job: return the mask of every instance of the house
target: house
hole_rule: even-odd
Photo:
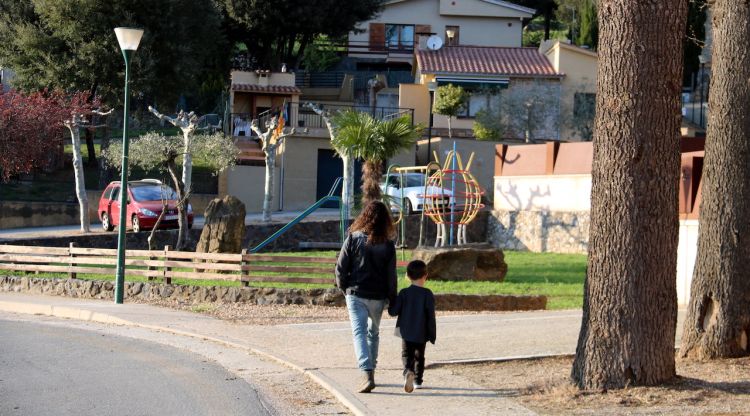
[[[595,113],[595,107],[598,55],[593,51],[557,40],[552,41],[546,41],[541,44],[539,50],[549,61],[556,72],[565,76],[561,79],[560,128],[560,138],[565,141],[573,141],[592,140],[593,121]]]
[[[221,174],[219,181],[219,195],[234,195],[244,203],[248,212],[261,212],[264,192],[265,166],[265,156],[250,127],[252,120],[257,119],[261,129],[265,130],[265,122],[283,112],[287,126],[297,128],[297,133],[285,139],[277,151],[275,174],[273,210],[304,210],[329,192],[336,179],[344,174],[342,162],[331,147],[329,134],[323,119],[300,103],[301,89],[295,86],[295,74],[284,72],[254,71],[231,71],[230,109],[231,116],[226,133],[232,135],[241,152],[235,167]],[[411,116],[411,110],[356,105],[350,101],[315,101],[332,111],[350,109],[369,112],[378,119],[401,115]],[[404,152],[388,162],[408,166],[414,163],[414,150]]]
[[[435,34],[444,40],[446,46],[472,45],[481,46],[503,46],[516,47],[522,44],[523,19],[531,19],[535,11],[506,1],[498,0],[391,0],[386,2],[383,12],[372,20],[362,23],[357,30],[349,35],[349,57],[360,58],[358,67],[363,68],[379,62],[382,68],[411,66],[413,53],[430,35]]]

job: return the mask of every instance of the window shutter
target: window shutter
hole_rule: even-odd
[[[420,43],[420,37],[427,38],[429,37],[428,33],[431,33],[431,26],[429,25],[415,25],[415,37],[414,44],[416,48]]]
[[[370,51],[380,51],[385,50],[385,24],[381,23],[370,23],[369,28],[369,47]]]

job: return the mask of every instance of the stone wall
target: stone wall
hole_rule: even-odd
[[[502,249],[541,252],[568,253],[587,253],[590,221],[590,213],[585,211],[573,212],[517,211],[496,211],[491,212],[487,221],[487,238],[491,244]]]
[[[177,285],[157,283],[125,282],[125,299],[135,299],[143,301],[156,300],[171,300],[191,304],[197,304],[209,302],[236,302],[260,304],[314,305],[341,307],[345,305],[344,297],[338,289],[286,289],[243,287],[197,286]],[[95,281],[72,279],[52,279],[11,276],[2,276],[0,280],[0,291],[107,300],[113,300],[114,284],[109,281]],[[545,296],[472,295],[439,294],[435,296],[438,310],[504,311],[545,309],[547,300]]]
[[[327,221],[313,221],[299,223],[272,243],[265,247],[261,252],[298,251],[300,242],[340,242],[339,223],[336,219]],[[111,232],[86,235],[69,235],[64,237],[34,238],[13,240],[10,244],[56,247],[68,247],[70,242],[76,243],[79,247],[94,248],[117,248],[117,232]],[[284,223],[273,223],[271,224],[253,224],[246,226],[246,231],[242,246],[249,249],[257,245],[282,227]],[[486,221],[488,213],[480,212],[477,218],[467,229],[467,241],[472,242],[487,242]],[[412,248],[417,245],[419,237],[419,214],[408,217],[406,226],[407,246]],[[128,232],[126,236],[126,248],[131,249],[147,249],[147,239],[149,232],[136,233]],[[177,230],[159,230],[155,235],[155,247],[160,249],[167,245],[173,246],[177,238]],[[429,245],[433,245],[435,240],[436,227],[429,218],[425,218],[425,242]],[[192,241],[188,249],[193,252],[200,237],[201,230],[194,229],[189,232]]]
[[[78,201],[69,202],[37,202],[15,201],[0,201],[0,229],[28,227],[36,227],[70,225],[80,224]],[[90,220],[93,224],[99,221],[97,213],[99,199],[102,191],[98,190],[86,190],[89,202],[89,210]],[[196,213],[202,214],[209,202],[217,196],[204,194],[192,194],[190,200],[191,204]]]

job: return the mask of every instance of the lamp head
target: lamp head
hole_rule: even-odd
[[[122,51],[136,51],[138,47],[144,32],[142,29],[123,27],[119,27],[114,29],[116,35],[118,40],[119,45]]]

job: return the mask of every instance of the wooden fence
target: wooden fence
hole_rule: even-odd
[[[245,286],[252,282],[300,283],[334,285],[333,272],[336,258],[250,254],[223,254],[174,251],[168,246],[161,250],[126,250],[125,275],[146,277],[150,280],[161,279],[166,283],[171,283],[173,278],[204,280],[224,280],[239,281]],[[4,245],[0,245],[0,270],[21,271],[39,273],[63,273],[74,279],[77,274],[101,274],[114,276],[117,262],[117,249],[80,248],[71,243],[68,248]],[[310,277],[310,274],[319,275],[323,274],[329,277]]]

